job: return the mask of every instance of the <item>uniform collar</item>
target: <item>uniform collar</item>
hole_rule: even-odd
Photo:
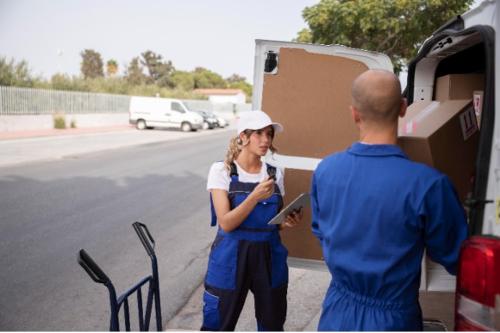
[[[352,146],[348,148],[347,152],[357,155],[366,156],[397,156],[405,158],[408,158],[406,154],[402,151],[400,147],[396,145],[384,144],[367,144],[359,142],[355,142]]]

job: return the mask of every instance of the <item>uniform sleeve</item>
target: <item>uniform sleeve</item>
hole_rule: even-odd
[[[312,178],[312,179],[310,198],[312,214],[312,231],[314,235],[318,238],[320,242],[322,242],[323,236],[320,230],[319,223],[318,225],[319,217],[319,212],[317,185],[317,179],[316,181],[317,174],[318,173],[314,172]]]
[[[230,178],[227,171],[224,166],[224,163],[220,162],[217,162],[212,165],[208,174],[207,185],[207,190],[209,191],[213,189],[220,189],[224,190],[229,191]]]
[[[443,176],[433,184],[424,197],[421,208],[420,215],[424,219],[425,242],[427,253],[434,261],[443,265],[450,274],[456,275],[458,258],[461,244],[467,238],[467,225],[465,212],[451,183],[446,176]]]

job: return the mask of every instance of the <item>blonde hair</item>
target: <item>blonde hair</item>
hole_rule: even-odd
[[[237,136],[230,139],[228,148],[224,162],[225,167],[230,173],[231,169],[231,165],[237,158],[242,150],[244,146],[239,136]],[[242,132],[248,139],[255,130],[248,130],[248,129]],[[271,142],[269,149],[272,153],[278,152]],[[274,137],[274,130],[273,132],[273,139]]]

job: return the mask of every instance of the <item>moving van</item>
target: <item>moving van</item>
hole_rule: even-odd
[[[470,232],[469,238],[462,246],[458,274],[456,278],[427,258],[423,259],[420,297],[424,318],[437,320],[438,326],[432,326],[431,331],[443,328],[475,331],[500,329],[500,108],[495,102],[495,96],[500,96],[500,84],[494,84],[500,76],[498,60],[500,53],[500,3],[489,0],[447,23],[426,40],[415,58],[408,65],[407,85],[404,93],[408,101],[410,114],[414,122],[406,121],[406,132],[401,133],[401,142],[406,141],[403,146],[418,153],[427,149],[427,154],[414,157],[449,174],[460,188],[462,202],[467,213]],[[286,205],[302,192],[309,192],[312,173],[321,159],[330,154],[345,149],[358,139],[358,133],[349,113],[351,85],[355,77],[368,69],[374,68],[394,70],[390,59],[383,54],[335,45],[330,46],[261,40],[256,40],[253,108],[263,110],[287,129],[274,140],[280,153],[267,156],[267,162],[285,168]],[[289,266],[326,270],[319,243],[311,233],[310,208],[306,208],[302,225],[283,233],[283,240],[289,251]]]
[[[137,129],[142,130],[148,128],[176,128],[185,132],[194,131],[203,127],[203,118],[198,114],[189,110],[181,100],[152,97],[144,97],[132,96],[130,100],[129,115],[129,123],[136,125]]]

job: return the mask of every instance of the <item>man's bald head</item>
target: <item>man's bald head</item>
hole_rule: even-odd
[[[365,121],[380,123],[391,123],[397,120],[401,107],[402,100],[401,91],[401,87],[398,77],[391,72],[384,70],[368,70],[355,79],[352,86],[352,100],[353,105]]]

